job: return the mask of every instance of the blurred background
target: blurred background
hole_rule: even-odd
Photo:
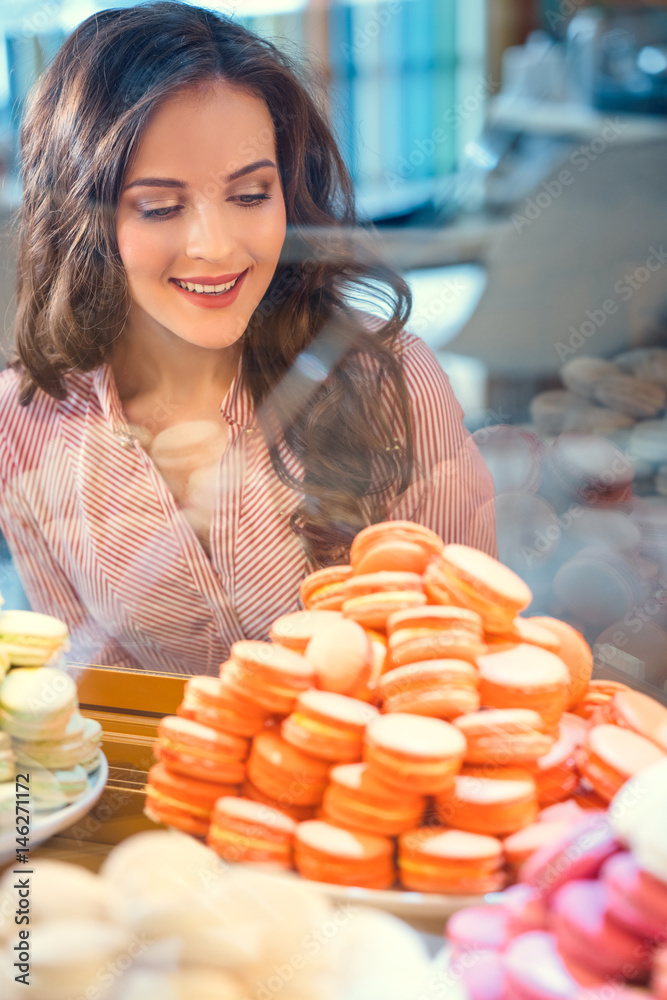
[[[416,303],[409,328],[429,342],[450,377],[467,421],[494,475],[500,558],[529,582],[535,597],[529,613],[553,614],[572,622],[594,645],[598,671],[667,699],[667,200],[663,192],[667,157],[667,2],[589,4],[575,0],[247,0],[221,2],[201,4],[231,14],[300,59],[312,84],[327,104],[344,155],[356,183],[360,212],[386,258],[409,279]],[[27,92],[70,31],[96,10],[131,5],[90,0],[0,0],[0,359],[6,354],[12,336],[15,252],[8,226],[20,199],[16,137]],[[28,606],[6,556],[0,555],[0,587],[8,606]]]

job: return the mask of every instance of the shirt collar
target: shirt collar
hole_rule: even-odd
[[[111,427],[114,434],[128,434],[129,429],[110,364],[105,363],[93,371],[93,381],[104,417]],[[237,425],[243,429],[251,429],[255,423],[255,409],[251,393],[242,376],[242,357],[240,357],[235,375],[229,388],[221,403],[220,411],[227,421]]]

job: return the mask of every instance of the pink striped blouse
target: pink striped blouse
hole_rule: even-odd
[[[299,583],[310,569],[300,543],[287,524],[299,497],[276,478],[262,434],[257,428],[252,401],[237,374],[220,408],[229,425],[229,443],[220,463],[218,497],[210,530],[210,559],[152,461],[130,432],[109,365],[104,365],[89,373],[68,375],[68,397],[60,402],[39,391],[25,409],[17,403],[18,375],[9,369],[0,375],[0,521],[32,608],[67,621],[71,632],[71,660],[159,671],[215,674],[233,642],[243,637],[265,639],[276,616],[299,608]],[[415,431],[415,472],[411,484],[391,505],[389,518],[414,520],[432,528],[446,540],[466,543],[496,555],[492,479],[462,423],[462,412],[433,353],[419,338],[404,332],[401,339]],[[298,475],[300,466],[285,446],[283,455],[291,471]]]

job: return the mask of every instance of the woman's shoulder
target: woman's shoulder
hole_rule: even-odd
[[[83,375],[78,373],[72,376],[66,376],[67,396],[64,400],[56,399],[38,388],[28,406],[22,406],[20,402],[21,372],[14,368],[8,368],[0,373],[0,443],[5,443],[15,455],[21,451],[28,435],[38,435],[33,439],[37,442],[55,433],[59,417],[74,410],[82,404],[90,393],[92,386],[91,373]]]
[[[394,353],[398,356],[410,396],[419,395],[434,389],[439,393],[449,394],[451,390],[447,376],[433,351],[424,340],[404,326],[395,338],[393,344]],[[382,328],[384,320],[376,315],[358,311],[360,320],[368,331],[373,332]],[[369,370],[375,372],[377,368],[377,359],[370,354],[365,354],[365,363]]]

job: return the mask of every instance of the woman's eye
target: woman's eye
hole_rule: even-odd
[[[143,210],[141,213],[141,219],[162,219],[171,217],[171,214],[178,210],[179,206],[171,206],[162,208]]]
[[[240,204],[245,207],[252,207],[270,199],[270,195],[263,193],[256,194],[238,195]]]

